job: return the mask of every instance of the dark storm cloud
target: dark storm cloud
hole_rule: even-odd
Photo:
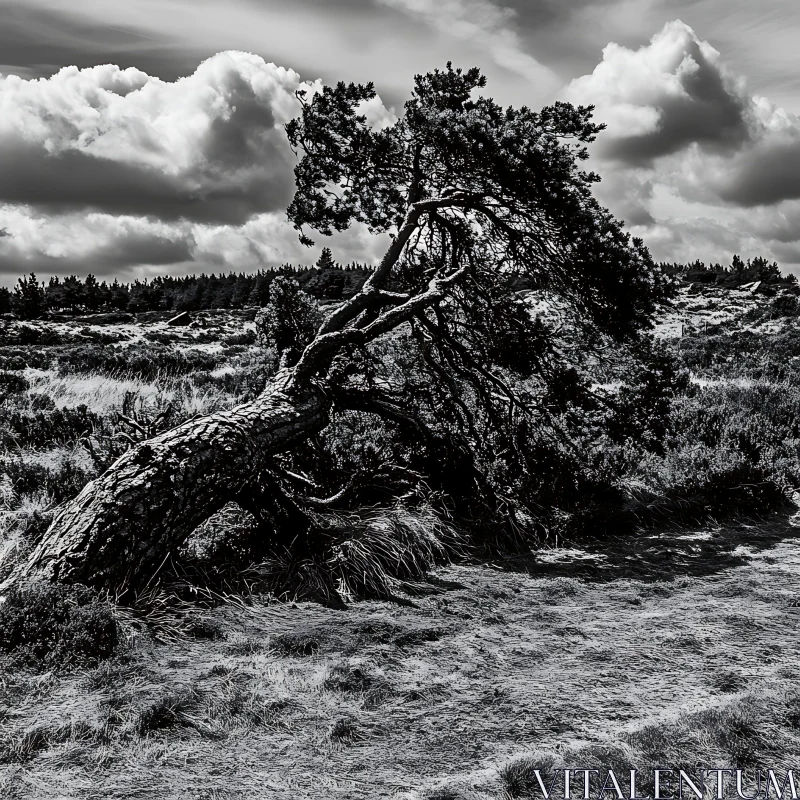
[[[582,18],[587,10],[607,12],[609,21],[614,19],[613,7],[618,0],[510,0],[503,4],[514,11],[514,24],[521,38],[542,62],[556,70],[562,77],[564,81],[593,69],[610,34],[595,24],[586,24]],[[615,34],[617,42],[628,43],[628,36],[619,37],[618,29]]]
[[[34,5],[0,0],[0,73],[15,74],[26,78],[47,77],[65,66],[89,67],[105,63],[113,63],[123,67],[133,66],[164,79],[172,79],[191,73],[200,59],[197,49],[173,36],[165,36],[153,28],[120,27],[95,22],[72,13]]]
[[[800,203],[791,201],[781,204],[776,208],[758,209],[748,214],[747,228],[755,236],[786,244],[793,243],[800,243]]]
[[[715,187],[719,196],[726,201],[740,206],[751,207],[762,205],[773,205],[785,200],[800,199],[800,125],[795,136],[787,139],[780,137],[767,137],[732,161],[717,180]]]
[[[117,214],[148,216],[173,221],[181,219],[228,224],[242,224],[255,213],[285,208],[292,195],[293,188],[290,170],[277,170],[275,175],[256,174],[204,175],[199,168],[193,173],[175,176],[142,166],[93,157],[79,150],[69,150],[50,156],[43,148],[23,145],[3,146],[0,141],[0,202],[28,205],[53,213],[67,213],[81,209]],[[266,147],[262,153],[286,166],[281,153],[270,153]],[[234,154],[217,149],[221,165],[226,159],[235,160]]]
[[[0,276],[13,276],[32,271],[44,275],[93,274],[100,278],[124,275],[131,268],[141,265],[153,265],[164,266],[193,261],[194,241],[186,236],[175,239],[144,233],[129,232],[125,236],[101,245],[86,253],[55,256],[36,251],[22,255],[17,251],[0,249]]]

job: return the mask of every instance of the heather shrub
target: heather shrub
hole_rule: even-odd
[[[242,332],[228,335],[223,337],[222,341],[226,346],[243,345],[251,345],[256,343],[257,339],[256,331],[251,330],[247,330]]]
[[[28,390],[30,386],[28,380],[23,376],[14,372],[0,372],[0,401],[4,400],[13,395],[20,394]]]
[[[89,339],[100,344],[115,344],[128,338],[118,332],[96,331],[88,327],[85,327],[80,330],[80,336],[85,339]]]
[[[50,395],[39,392],[29,392],[27,398],[32,411],[51,411],[55,409],[55,401]]]
[[[42,492],[50,496],[54,503],[60,503],[75,496],[94,476],[93,472],[69,459],[63,459],[56,465],[51,467],[17,456],[8,456],[0,460],[0,473],[6,473],[17,495],[34,495]]]
[[[24,324],[6,327],[0,334],[0,345],[26,345],[49,346],[66,344],[73,341],[73,337],[65,336],[46,326],[41,327]]]
[[[797,316],[800,311],[800,307],[797,296],[789,294],[781,294],[773,299],[771,306],[772,314],[777,317],[792,317]]]
[[[17,660],[34,666],[91,665],[111,656],[119,644],[119,631],[112,607],[86,587],[35,584],[27,587],[12,587],[6,595],[4,603],[0,607],[0,650],[14,654]]]
[[[180,333],[174,330],[168,331],[149,331],[144,333],[144,338],[150,341],[161,344],[168,345],[183,341],[185,337]]]
[[[0,354],[0,369],[8,371],[9,370],[21,370],[25,369],[27,365],[25,360],[22,356],[14,354]]]
[[[39,348],[35,346],[15,346],[4,344],[0,335],[0,370],[22,370],[28,367],[39,369],[48,369],[53,361],[53,351],[46,348]]]
[[[83,405],[72,408],[55,408],[55,404],[49,396],[41,394],[28,395],[32,411],[13,410],[0,414],[0,445],[7,447],[14,446],[43,449],[66,444],[73,444],[92,431],[103,426],[100,416]]]
[[[225,372],[218,374],[213,374],[209,372],[199,372],[192,375],[192,383],[198,389],[204,389],[212,387],[236,398],[238,402],[245,402],[255,397],[263,390],[267,377],[266,373],[258,370],[242,369],[237,369],[232,372]]]
[[[168,375],[184,375],[203,370],[213,370],[221,364],[222,360],[219,355],[196,351],[178,351],[162,345],[153,344],[145,347],[130,347],[123,349],[106,348],[88,345],[74,348],[58,356],[58,370],[61,375],[73,373],[98,373],[108,375],[116,375],[123,374],[149,381]]]
[[[294,363],[303,349],[312,339],[322,320],[323,316],[315,300],[302,290],[297,281],[280,275],[270,284],[270,298],[268,303],[258,311],[255,317],[256,335],[261,344]]]

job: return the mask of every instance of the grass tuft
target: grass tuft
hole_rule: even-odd
[[[4,740],[0,740],[0,763],[28,763],[41,753],[57,745],[68,743],[78,744],[99,743],[103,737],[99,731],[85,721],[72,721],[66,724],[58,725],[39,725],[24,731],[21,735],[8,737]]]
[[[250,637],[245,637],[232,640],[226,646],[225,650],[230,655],[244,657],[260,654],[266,650],[265,644],[260,640]]]
[[[525,798],[538,796],[541,792],[536,776],[536,770],[539,770],[541,778],[545,786],[549,786],[552,779],[552,771],[556,764],[556,758],[549,754],[535,754],[533,755],[519,758],[509,763],[500,770],[500,779],[507,797],[514,798]]]
[[[340,532],[328,563],[341,594],[346,597],[387,597],[402,589],[405,582],[421,578],[435,566],[445,563],[466,550],[465,539],[454,527],[444,521],[430,508],[412,509],[398,505],[393,508],[339,519],[335,524]]]
[[[191,616],[187,622],[185,628],[186,634],[192,638],[216,641],[225,639],[227,635],[220,622],[201,616]]]
[[[747,679],[736,672],[726,670],[713,675],[712,684],[715,690],[724,693],[735,693],[744,688],[747,684]]]
[[[364,739],[365,735],[354,720],[350,718],[339,718],[327,729],[327,738],[332,742],[348,744]]]
[[[151,732],[181,726],[194,726],[194,720],[186,713],[198,704],[202,694],[195,686],[190,687],[183,687],[166,692],[144,708],[138,714],[134,726],[135,731],[141,736],[145,736]]]
[[[318,653],[320,649],[320,636],[308,633],[286,633],[273,637],[270,642],[270,650],[274,653],[281,656],[298,657],[312,656]]]

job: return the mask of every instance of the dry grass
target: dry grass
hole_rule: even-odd
[[[127,656],[84,674],[37,676],[0,674],[0,704],[10,711],[0,722],[4,756],[0,776],[3,798],[252,798],[377,798],[491,800],[525,795],[532,767],[632,764],[645,771],[651,764],[727,766],[761,763],[775,768],[796,762],[800,751],[800,670],[795,663],[799,616],[793,605],[800,568],[800,546],[790,525],[777,521],[757,529],[739,526],[716,530],[708,540],[685,532],[638,541],[633,568],[630,547],[607,545],[603,561],[560,551],[493,567],[461,566],[439,569],[409,605],[371,599],[338,611],[310,603],[225,605],[191,618],[226,633],[226,638],[184,637],[166,644],[138,636]],[[690,551],[704,562],[688,574],[684,563]]]
[[[330,520],[338,544],[326,570],[273,563],[252,574],[253,581],[291,588],[303,581],[307,595],[373,598],[342,609],[310,603],[228,602],[211,609],[179,604],[186,617],[179,626],[164,596],[153,595],[148,620],[157,636],[138,634],[125,656],[83,673],[34,675],[0,665],[0,797],[15,800],[58,798],[204,800],[335,798],[391,798],[407,800],[493,800],[530,794],[531,769],[557,765],[706,764],[712,768],[768,760],[770,766],[796,762],[800,748],[800,668],[796,665],[800,556],[795,530],[783,521],[606,541],[583,550],[556,549],[493,565],[443,566],[465,546],[450,528],[424,511],[401,510]],[[183,417],[233,405],[233,396],[172,377],[148,382],[126,376],[82,376],[27,370],[32,391],[51,396],[59,407],[86,405],[104,415],[120,410],[126,392],[134,391],[145,413],[174,402]],[[14,559],[26,524],[51,505],[46,494],[15,496],[12,487],[0,486],[0,563]],[[65,459],[82,457],[79,448],[23,453],[26,460],[56,467]]]
[[[162,409],[172,404],[181,417],[189,417],[195,414],[204,414],[223,409],[235,403],[235,399],[212,387],[197,388],[184,378],[171,375],[164,375],[150,381],[132,375],[74,374],[59,375],[55,370],[38,370],[28,369],[25,374],[31,385],[29,392],[43,394],[53,399],[57,408],[86,406],[97,414],[109,414],[121,410],[127,393],[131,393],[137,397],[140,410],[152,412]]]
[[[337,530],[339,540],[334,548],[328,564],[328,569],[335,579],[339,593],[346,598],[363,597],[386,597],[407,586],[408,582],[423,578],[434,566],[448,562],[452,558],[465,552],[466,542],[456,529],[448,524],[427,507],[415,509],[400,506],[366,514],[336,519],[331,527]]]

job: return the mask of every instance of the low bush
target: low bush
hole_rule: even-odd
[[[0,339],[0,369],[7,370],[21,370],[27,367],[44,370],[50,367],[54,357],[53,350],[31,346],[16,346],[4,345]]]
[[[232,372],[226,372],[219,374],[213,374],[209,372],[198,372],[192,375],[192,381],[195,387],[200,388],[213,387],[222,391],[226,394],[234,396],[238,402],[246,402],[256,397],[264,388],[267,378],[265,374],[256,370],[238,369]]]
[[[247,330],[242,332],[228,335],[222,338],[222,343],[227,346],[242,345],[250,345],[255,344],[257,340],[257,336],[255,330]]]
[[[38,392],[29,392],[27,398],[32,411],[51,411],[55,409],[55,401],[50,395]]]
[[[114,344],[126,339],[127,337],[117,332],[95,331],[88,327],[84,327],[80,331],[79,335],[83,338],[92,340],[100,344]]]
[[[4,400],[11,396],[25,392],[30,388],[30,384],[25,377],[15,372],[0,372],[0,401]]]
[[[41,394],[28,395],[32,411],[11,410],[0,413],[0,445],[7,447],[13,446],[43,449],[60,445],[73,444],[81,438],[96,429],[102,429],[107,426],[103,418],[83,405],[72,408],[57,409],[49,396]]]
[[[60,503],[77,495],[81,490],[94,476],[93,472],[77,464],[72,459],[64,459],[58,465],[51,468],[38,463],[27,460],[23,457],[8,457],[0,460],[0,472],[7,475],[17,495],[35,495],[43,492],[49,496],[54,503]]]
[[[797,297],[791,294],[781,294],[774,298],[771,304],[771,310],[773,315],[777,317],[792,317],[797,316],[800,311],[800,307]]]
[[[49,346],[65,344],[74,341],[74,337],[66,336],[47,326],[36,326],[23,323],[5,328],[0,334],[0,346],[7,345],[26,345]]]
[[[218,367],[222,360],[219,355],[196,351],[181,352],[159,345],[114,349],[88,345],[74,348],[58,356],[58,370],[61,375],[76,373],[98,373],[108,375],[127,375],[150,381],[169,375],[184,375],[200,371],[209,371]]]
[[[15,655],[15,661],[39,666],[86,665],[94,664],[111,656],[119,645],[119,631],[112,607],[86,587],[35,584],[27,587],[12,587],[0,608],[0,649]]]
[[[21,355],[12,355],[0,354],[0,369],[8,371],[13,370],[22,370],[26,368],[26,361]]]
[[[150,341],[167,345],[173,344],[184,341],[186,337],[180,333],[175,331],[149,331],[144,333],[144,338]]]

